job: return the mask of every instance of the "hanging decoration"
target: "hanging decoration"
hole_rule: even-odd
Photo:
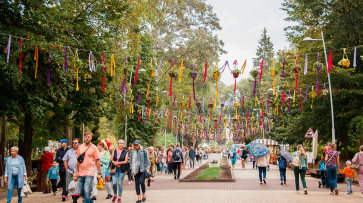
[[[179,82],[180,83],[181,83],[183,70],[183,60],[182,60],[180,69]]]
[[[67,63],[67,50],[65,45],[64,47],[64,73],[66,73],[66,69],[68,64]]]
[[[118,91],[121,92],[124,90],[125,87],[127,90],[126,83],[127,76],[128,70],[128,64],[127,57],[126,55],[123,69],[124,77],[124,78],[121,89]]]
[[[314,86],[312,86],[312,91],[310,95],[312,99],[311,109],[313,109],[313,100],[316,96],[316,94],[314,90]]]
[[[147,91],[146,97],[150,96],[149,95],[149,90],[152,77],[155,75],[155,69],[153,68],[152,59],[150,61],[150,67],[151,68],[147,69],[147,73],[149,77],[149,81]]]
[[[140,60],[140,56],[139,55],[138,59],[136,72],[134,80],[133,90],[135,87],[135,85],[137,80],[139,69]]]
[[[7,59],[7,63],[9,63],[10,52],[11,44],[11,35],[9,35],[7,46],[6,51]]]
[[[49,50],[49,59],[47,61],[48,65],[47,74],[47,78],[48,86],[50,86],[50,67],[52,58],[51,55],[51,50]]]
[[[254,80],[254,85],[253,96],[255,96],[256,92],[257,77],[260,73],[258,70],[252,70],[250,74],[251,74],[252,77],[254,77],[255,82]]]
[[[296,55],[296,58],[294,68],[293,70],[296,75],[296,79],[295,90],[294,89],[295,93],[297,91],[298,81],[298,77],[300,69],[300,65],[298,61],[298,57]]]
[[[262,58],[262,60],[260,68],[260,75],[259,82],[261,82],[262,75],[263,71],[262,73],[263,69],[264,58]]]
[[[243,74],[246,67],[246,61],[247,61],[246,59],[240,70],[242,74]]]
[[[285,62],[286,58],[285,56],[283,63],[283,68],[281,76],[282,79],[284,76],[285,66]]]
[[[320,57],[318,52],[317,58],[317,62],[314,63],[315,68],[316,66],[317,74],[316,89],[317,91],[319,88],[319,71],[322,69],[323,65],[320,61]]]
[[[111,57],[110,62],[111,76],[114,76],[115,74],[115,70],[116,68],[114,56],[112,53]]]
[[[97,61],[96,57],[93,55],[92,51],[90,51],[89,56],[89,61],[88,59],[89,65],[89,71],[92,72],[96,71]]]
[[[343,55],[343,59],[338,62],[338,65],[340,65],[344,67],[348,67],[350,66],[350,62],[346,53],[346,49],[344,47],[343,51],[344,51]]]
[[[357,48],[355,45],[354,53],[353,66],[355,69],[357,65],[356,61],[357,57]]]
[[[332,63],[332,53],[330,50],[328,61],[327,72],[330,73],[330,70],[333,68]]]
[[[327,91],[326,86],[324,83],[323,92],[324,98],[323,105],[324,108],[325,104],[325,100],[327,93],[328,95],[328,89]]]
[[[216,82],[216,88],[217,98],[219,98],[218,87],[218,80],[220,77],[221,73],[218,68],[218,62],[217,60],[216,64],[213,74],[213,76]]]
[[[194,63],[192,66],[192,69],[194,70],[190,71],[189,70],[189,74],[193,81],[192,84],[193,82],[193,96],[195,101],[196,101],[195,94],[195,85],[194,81],[197,76],[197,72],[194,71],[195,67]]]
[[[169,61],[171,62],[171,67],[172,69],[168,72],[171,79],[170,82],[170,87],[169,96],[172,96],[172,81],[174,77],[177,77],[177,73],[174,69],[174,60]]]
[[[21,40],[19,49],[21,50],[20,56],[20,60],[19,69],[21,73],[22,71],[22,61],[24,57],[24,52],[22,51],[23,39],[22,37]]]
[[[35,49],[34,60],[36,61],[35,70],[35,79],[37,77],[37,73],[38,63],[38,55],[39,57],[38,52],[38,46],[36,45]]]
[[[305,62],[304,71],[304,75],[306,75],[308,70],[308,56],[306,53]]]
[[[270,70],[270,72],[273,77],[273,95],[277,94],[275,92],[275,76],[277,75],[277,71],[275,66],[275,62],[273,58],[272,61],[272,66]]]
[[[74,59],[73,64],[76,70],[76,91],[80,90],[79,89],[78,80],[79,82],[79,76],[78,78],[79,73],[79,69],[82,65],[82,63],[79,59],[78,54],[78,50],[76,50],[75,55],[75,61]]]
[[[234,67],[233,71],[231,72],[233,76],[233,78],[235,79],[234,90],[234,94],[236,90],[236,80],[239,76],[240,72],[241,73],[237,66],[238,66],[238,63],[236,59],[233,63]]]
[[[205,64],[205,68],[204,79],[203,83],[205,83],[207,75],[207,70],[208,64],[206,59]]]
[[[103,74],[102,87],[102,91],[105,92],[105,73],[107,69],[107,66],[105,66],[104,55],[103,51],[102,53],[102,58],[101,65],[103,70]]]

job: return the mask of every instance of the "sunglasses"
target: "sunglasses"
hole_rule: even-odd
[[[73,144],[78,144],[78,142],[73,142]]]

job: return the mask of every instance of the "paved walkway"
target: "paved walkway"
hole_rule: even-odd
[[[307,176],[306,178],[308,190],[308,195],[295,193],[294,173],[290,170],[287,171],[287,185],[280,185],[278,166],[270,164],[271,168],[267,173],[267,185],[259,185],[258,170],[252,170],[252,163],[246,163],[246,170],[241,169],[240,161],[238,161],[234,173],[236,180],[234,183],[195,183],[179,182],[173,179],[172,175],[157,175],[154,182],[152,182],[150,187],[147,187],[147,202],[152,203],[205,203],[203,202],[214,203],[245,202],[252,202],[256,203],[263,202],[284,202],[288,203],[299,202],[327,202],[332,203],[337,202],[341,203],[346,202],[357,202],[362,201],[359,186],[353,185],[353,195],[347,195],[347,190],[345,182],[337,185],[340,192],[338,196],[331,196],[327,188],[318,188],[318,179]],[[35,192],[27,198],[22,199],[24,203],[42,202],[46,203],[61,202],[61,196],[55,196]],[[122,202],[127,203],[134,203],[137,199],[134,184],[128,185],[125,178]],[[99,191],[96,203],[110,203],[112,200],[106,200],[106,190]],[[194,170],[186,169],[182,171],[182,176],[185,176]],[[14,197],[12,202],[17,202],[17,197]],[[0,203],[7,202],[3,198]],[[303,188],[301,184],[300,188]],[[69,199],[67,202],[71,202]],[[80,199],[78,202],[81,203]]]

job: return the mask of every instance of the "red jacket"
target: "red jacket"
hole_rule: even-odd
[[[41,167],[41,171],[49,171],[49,168],[52,167],[52,162],[54,158],[53,153],[49,152],[45,152],[47,153],[44,153],[39,161],[42,163]]]

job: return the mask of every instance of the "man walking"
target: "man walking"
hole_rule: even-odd
[[[196,156],[195,149],[194,151],[193,147],[190,147],[189,153],[190,163],[190,168],[193,168],[194,170],[194,165]]]
[[[97,147],[91,143],[92,137],[92,133],[88,131],[84,133],[84,139],[85,143],[79,146],[77,153],[77,174],[79,177],[79,186],[80,194],[84,199],[84,203],[93,203],[93,200],[91,200],[91,191],[95,173],[95,162],[96,162],[98,174],[97,172],[97,180],[101,177],[100,159]]]
[[[76,171],[77,173],[77,152],[80,145],[80,139],[78,138],[74,138],[72,142],[72,147],[74,147],[67,151],[63,158],[64,167],[66,171],[66,186],[68,192],[68,187],[70,183],[73,179],[73,175]]]
[[[247,157],[247,153],[245,149],[245,146],[242,146],[242,149],[240,150],[240,154],[239,154],[241,158],[242,168],[244,171],[245,167],[245,161]]]
[[[173,163],[174,173],[174,179],[178,179],[179,180],[181,168],[181,165],[184,161],[183,157],[183,153],[181,149],[180,148],[180,143],[176,144],[176,149],[173,150],[171,161]],[[178,174],[177,172],[178,169]]]
[[[62,184],[62,190],[63,188],[62,197],[62,201],[66,201],[68,198],[68,192],[66,186],[66,170],[64,166],[63,158],[67,151],[71,149],[71,148],[67,146],[68,142],[67,139],[62,138],[64,139],[60,140],[61,146],[62,147],[58,149],[56,153],[56,156],[55,161],[59,163],[59,170],[60,180]]]

